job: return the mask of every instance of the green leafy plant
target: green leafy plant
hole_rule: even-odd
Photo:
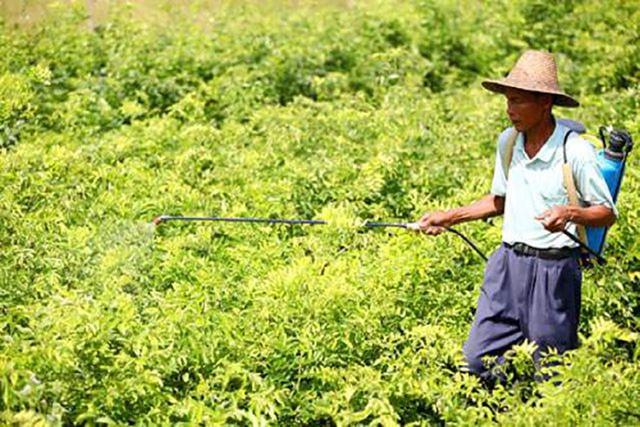
[[[113,7],[93,31],[87,31],[85,1],[49,8],[42,21],[25,28],[0,22],[0,420],[5,424],[159,424],[320,425],[567,424],[630,425],[638,423],[640,331],[638,208],[639,204],[638,155],[631,154],[619,202],[620,217],[608,235],[607,264],[584,274],[580,349],[534,362],[532,343],[511,350],[499,368],[506,381],[490,389],[463,371],[462,345],[471,323],[485,264],[454,235],[429,238],[397,229],[363,229],[364,220],[414,221],[425,212],[470,202],[489,191],[497,134],[507,126],[503,99],[480,88],[480,78],[502,76],[525,47],[549,49],[557,54],[561,79],[583,104],[573,116],[593,130],[603,123],[626,128],[637,138],[640,133],[637,38],[640,12],[637,2],[495,2],[432,0],[403,2],[259,3],[234,2],[211,9],[201,2],[182,13],[156,6],[143,16],[134,4]],[[160,214],[316,218],[330,222],[322,227],[178,223],[150,224],[152,217]],[[459,226],[487,253],[499,245],[501,220]]]

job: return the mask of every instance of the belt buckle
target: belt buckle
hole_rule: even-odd
[[[516,242],[513,246],[513,250],[517,253],[523,255],[532,255],[531,247],[521,242]]]

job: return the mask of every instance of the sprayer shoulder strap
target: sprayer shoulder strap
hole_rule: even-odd
[[[505,176],[508,179],[509,170],[513,155],[514,146],[517,139],[518,133],[516,129],[512,128],[507,136],[507,140],[505,146],[504,151],[502,154],[502,165]]]
[[[580,206],[578,196],[577,189],[571,165],[568,161],[566,145],[570,135],[573,131],[569,130],[565,135],[563,143],[563,163],[562,167],[563,175],[563,184],[568,195],[569,201],[569,205],[574,206]],[[577,233],[580,241],[586,245],[588,244],[586,230],[583,225],[577,224]]]

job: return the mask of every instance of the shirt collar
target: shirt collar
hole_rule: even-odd
[[[545,162],[549,162],[552,160],[557,149],[563,143],[563,136],[566,130],[564,126],[555,121],[555,128],[551,135],[532,159],[529,159],[524,149],[524,134],[521,133],[518,144],[518,148],[521,150],[528,162],[540,161]]]

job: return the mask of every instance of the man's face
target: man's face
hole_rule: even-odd
[[[518,132],[525,132],[536,126],[544,120],[550,112],[553,99],[551,95],[537,93],[518,89],[508,88],[505,93],[507,100],[507,115]]]

